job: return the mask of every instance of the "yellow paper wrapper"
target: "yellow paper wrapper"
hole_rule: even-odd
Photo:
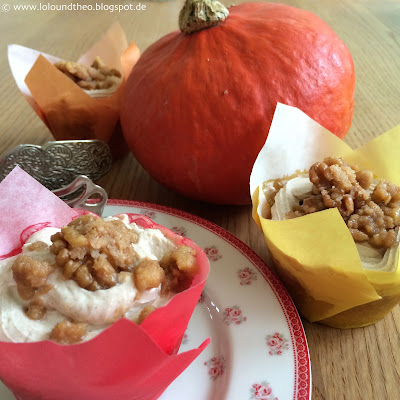
[[[263,218],[262,211],[263,198],[260,185],[264,182],[309,169],[312,164],[329,156],[343,157],[346,162],[370,169],[380,178],[387,179],[400,186],[400,125],[354,151],[342,141],[299,110],[282,104],[278,104],[266,143],[260,152],[254,165],[250,180],[250,187],[253,203],[253,218],[264,234],[266,243],[278,274],[290,293],[300,313],[311,322],[317,321],[330,326],[340,328],[349,328],[360,327],[372,324],[384,317],[392,308],[400,302],[400,281],[399,252],[395,255],[396,267],[392,272],[363,269],[355,243],[346,225],[337,209],[330,209],[289,220],[275,221]]]
[[[8,50],[9,63],[14,77],[19,88],[28,102],[50,130],[56,140],[99,139],[108,143],[112,149],[114,156],[122,153],[123,148],[127,149],[119,125],[119,113],[122,90],[126,80],[140,55],[139,50],[134,42],[128,46],[125,34],[119,24],[115,23],[109,29],[77,62],[89,66],[91,65],[96,56],[100,57],[107,66],[119,70],[122,74],[122,82],[116,91],[104,97],[92,97],[53,65],[61,59],[32,49],[16,45],[9,45]]]

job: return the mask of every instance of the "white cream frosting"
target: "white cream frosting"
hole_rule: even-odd
[[[274,198],[274,204],[271,208],[271,220],[284,220],[288,212],[292,211],[293,207],[301,201],[312,195],[312,184],[307,175],[299,176],[289,180],[276,194]],[[356,243],[356,247],[360,256],[361,262],[364,269],[384,271],[392,271],[396,270],[399,250],[399,245],[389,249],[385,250],[376,249],[366,243]],[[264,196],[273,188],[272,182],[263,188]],[[400,235],[400,231],[398,231],[398,239]]]
[[[47,281],[52,287],[46,294],[42,295],[43,302],[47,309],[45,316],[39,321],[29,319],[23,310],[28,306],[28,302],[21,299],[17,292],[17,287],[12,275],[12,265],[18,256],[14,256],[0,262],[0,340],[12,342],[32,342],[49,339],[49,335],[54,326],[67,318],[77,321],[83,321],[88,323],[88,333],[85,339],[88,340],[106,328],[112,323],[123,316],[132,320],[137,318],[144,306],[150,304],[159,307],[166,304],[170,299],[160,295],[160,287],[146,291],[139,296],[130,274],[124,273],[120,274],[120,283],[112,288],[92,292],[82,288],[73,280],[64,280],[59,267],[49,276]],[[132,244],[138,256],[138,262],[146,258],[160,260],[167,253],[175,249],[175,244],[157,229],[145,229],[138,226],[134,223],[130,224],[128,217],[124,215],[123,222],[137,233],[139,238],[138,243]],[[61,230],[53,228],[45,228],[29,237],[21,252],[39,261],[46,261],[51,264],[55,263],[55,257],[48,249],[41,251],[28,251],[29,244],[40,240],[50,245],[50,236]],[[114,219],[111,217],[106,220]]]

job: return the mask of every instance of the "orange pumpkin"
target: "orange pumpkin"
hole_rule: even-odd
[[[221,204],[246,204],[250,202],[249,189],[249,176],[257,154],[265,142],[277,102],[297,107],[342,139],[351,125],[354,101],[355,75],[351,54],[343,43],[327,24],[310,12],[281,4],[259,3],[246,3],[231,7],[227,18],[222,22],[221,12],[217,16],[213,10],[215,0],[187,0],[181,17],[200,14],[196,21],[181,21],[181,29],[195,32],[187,34],[178,30],[162,38],[147,49],[133,69],[124,89],[121,112],[121,123],[127,143],[139,162],[159,182],[188,197]],[[217,26],[209,27],[213,16]],[[202,19],[206,20],[202,27]]]

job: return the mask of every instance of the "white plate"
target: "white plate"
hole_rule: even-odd
[[[203,294],[190,322],[181,347],[182,352],[200,345],[209,336],[212,342],[184,373],[173,382],[160,399],[167,400],[311,400],[311,372],[308,348],[302,324],[294,305],[286,291],[274,274],[258,256],[243,243],[223,229],[203,219],[184,212],[152,204],[110,199],[103,216],[129,212],[143,214],[179,234],[190,238],[207,252],[211,265],[211,270]],[[14,400],[13,396],[0,382],[0,400]]]

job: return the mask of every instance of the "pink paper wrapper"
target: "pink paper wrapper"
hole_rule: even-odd
[[[16,343],[0,342],[0,377],[18,399],[31,400],[110,399],[153,400],[158,398],[173,380],[177,378],[204,349],[210,343],[208,338],[198,348],[180,354],[176,354],[193,311],[197,303],[209,272],[209,262],[204,252],[190,240],[179,236],[141,215],[129,214],[130,221],[143,227],[160,229],[164,234],[178,244],[184,244],[196,249],[199,272],[195,277],[190,288],[175,295],[167,305],[152,312],[140,326],[126,319],[121,319],[90,341],[74,345],[62,345],[49,341],[30,343]],[[72,209],[17,166],[0,185],[0,205],[3,215],[0,221],[0,259],[18,253],[29,234],[45,226],[61,227],[82,213]]]

